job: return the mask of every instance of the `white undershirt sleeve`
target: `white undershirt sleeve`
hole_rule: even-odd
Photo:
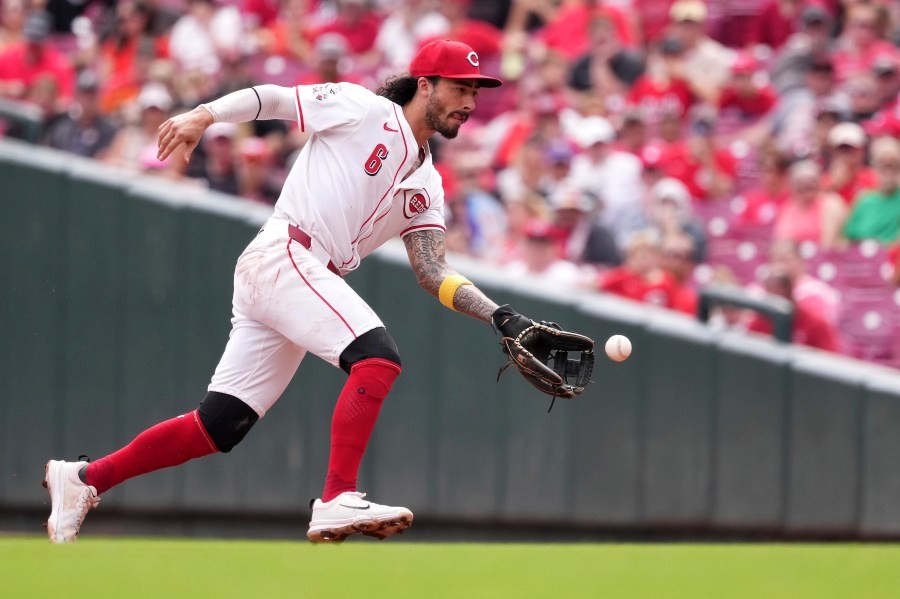
[[[298,117],[295,99],[294,89],[270,84],[266,84],[233,92],[209,103],[200,104],[212,114],[216,122],[240,123],[255,120],[264,120],[279,119],[296,121]]]

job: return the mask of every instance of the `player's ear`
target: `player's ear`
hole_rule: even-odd
[[[419,77],[417,83],[419,92],[426,96],[430,95],[435,85],[426,77]]]

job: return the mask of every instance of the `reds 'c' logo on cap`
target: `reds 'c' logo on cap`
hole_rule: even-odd
[[[434,40],[420,49],[410,64],[410,75],[414,77],[429,77],[434,76],[451,79],[469,79],[476,80],[479,87],[497,87],[502,84],[502,80],[480,73],[480,60],[478,54],[467,44],[451,40]]]
[[[413,218],[419,214],[424,213],[430,206],[430,198],[420,192],[416,192],[409,196],[408,192],[404,192],[406,200],[404,206],[404,216],[409,219]]]

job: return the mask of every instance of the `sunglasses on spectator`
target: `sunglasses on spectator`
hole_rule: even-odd
[[[881,162],[873,164],[875,169],[881,170],[892,171],[896,171],[900,170],[900,162],[889,161],[891,162]]]
[[[875,22],[868,20],[854,20],[849,23],[850,26],[860,28],[867,28],[871,29],[875,27]]]

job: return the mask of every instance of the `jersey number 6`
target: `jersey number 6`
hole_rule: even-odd
[[[368,175],[373,176],[377,174],[381,169],[383,164],[383,160],[387,157],[389,152],[385,145],[379,143],[377,144],[368,158],[365,165],[365,171]]]

